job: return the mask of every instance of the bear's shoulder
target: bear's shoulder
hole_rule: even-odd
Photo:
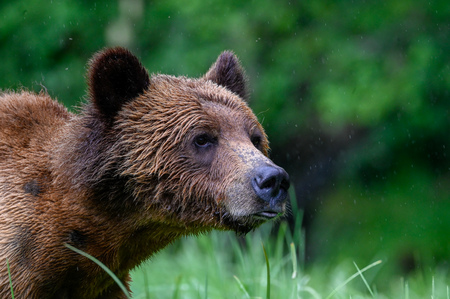
[[[42,120],[56,118],[68,119],[71,115],[65,107],[52,98],[47,94],[43,92],[38,94],[26,91],[20,92],[6,92],[0,93],[0,119],[3,121],[10,120],[12,117],[27,118],[34,120],[38,119]]]
[[[0,139],[4,144],[8,143],[12,145],[21,146],[33,139],[37,139],[44,140],[51,137],[58,129],[70,120],[73,115],[62,105],[53,99],[48,95],[42,92],[38,94],[26,91],[20,92],[5,92],[0,95]]]

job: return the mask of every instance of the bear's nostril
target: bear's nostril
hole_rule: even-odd
[[[252,185],[255,192],[258,197],[263,200],[270,203],[277,205],[285,201],[287,196],[287,190],[290,184],[288,174],[282,168],[275,166],[265,166],[257,169],[254,177],[252,181]]]
[[[288,190],[290,186],[290,182],[289,177],[286,172],[286,176],[287,175],[284,179],[282,179],[280,186],[280,188],[286,190],[286,191]]]
[[[263,180],[260,185],[260,188],[263,189],[269,189],[267,188],[274,189],[278,189],[276,185],[277,185],[277,179],[275,177],[271,177],[266,180]]]

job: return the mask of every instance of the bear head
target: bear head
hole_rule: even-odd
[[[102,140],[101,152],[95,154],[104,157],[97,165],[103,165],[97,169],[94,189],[103,184],[102,195],[113,185],[120,186],[121,191],[114,192],[117,196],[108,196],[107,205],[138,207],[140,223],[159,223],[176,230],[195,233],[211,229],[233,230],[239,233],[245,233],[266,221],[284,214],[289,183],[288,174],[268,158],[268,141],[265,132],[246,102],[247,94],[245,75],[236,56],[230,52],[223,52],[203,77],[195,79],[156,74],[151,77],[135,56],[124,48],[114,48],[99,52],[91,60],[89,70],[89,102],[86,109],[90,125]]]

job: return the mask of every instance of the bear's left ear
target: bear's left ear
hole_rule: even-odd
[[[233,92],[242,98],[242,99],[247,100],[247,92],[245,72],[241,66],[239,61],[237,57],[230,51],[224,51],[218,58],[203,78],[214,82],[217,84],[222,86]]]
[[[123,48],[118,47],[101,51],[94,55],[89,64],[89,72],[88,79],[90,99],[100,114],[107,120],[112,120],[120,110],[123,105],[144,92],[149,87],[150,81],[148,73],[139,61],[137,57],[127,50]]]

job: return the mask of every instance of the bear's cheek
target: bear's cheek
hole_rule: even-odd
[[[226,199],[224,200],[225,206],[228,212],[234,217],[242,217],[251,215],[256,213],[263,208],[263,206],[254,193],[248,180],[244,180],[242,181],[234,181],[229,187],[226,193]]]

